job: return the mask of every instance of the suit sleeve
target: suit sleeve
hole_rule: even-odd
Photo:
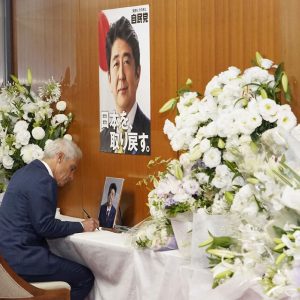
[[[43,177],[38,179],[34,185],[34,189],[29,189],[27,195],[28,199],[29,217],[31,219],[31,223],[37,233],[41,236],[45,238],[58,238],[83,231],[83,228],[80,222],[75,222],[63,221],[55,219],[55,215],[57,199],[57,190],[56,183],[51,179],[50,181],[48,177]]]

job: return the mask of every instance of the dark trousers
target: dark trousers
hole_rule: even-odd
[[[18,274],[26,280],[30,282],[60,281],[64,281],[68,283],[71,287],[71,300],[83,300],[89,293],[93,286],[94,282],[94,275],[89,269],[82,265],[66,259],[57,256],[57,268],[55,274],[43,275],[26,275]]]

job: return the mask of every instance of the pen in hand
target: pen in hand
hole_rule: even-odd
[[[88,218],[92,218],[90,216],[84,208],[83,209],[84,214],[85,213]]]
[[[86,214],[87,218],[91,219],[91,217],[87,211],[83,208],[83,212]],[[99,227],[97,227],[95,228],[99,231],[100,230]]]

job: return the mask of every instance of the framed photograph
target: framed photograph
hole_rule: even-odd
[[[108,228],[114,228],[115,223],[117,218],[119,207],[122,191],[124,179],[122,178],[106,177],[101,201],[100,202],[99,213],[98,217],[99,221],[101,227]]]

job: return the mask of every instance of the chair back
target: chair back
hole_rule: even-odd
[[[24,298],[29,298],[33,297],[33,295],[20,285],[12,276],[11,272],[8,270],[7,265],[3,258],[0,256],[1,263],[0,268],[0,299],[3,298],[9,298],[13,299]]]
[[[70,300],[70,286],[65,282],[46,282],[30,284],[19,276],[18,274],[14,272],[1,255],[0,256],[0,300],[13,299],[18,299],[22,300],[26,299],[39,300]]]

